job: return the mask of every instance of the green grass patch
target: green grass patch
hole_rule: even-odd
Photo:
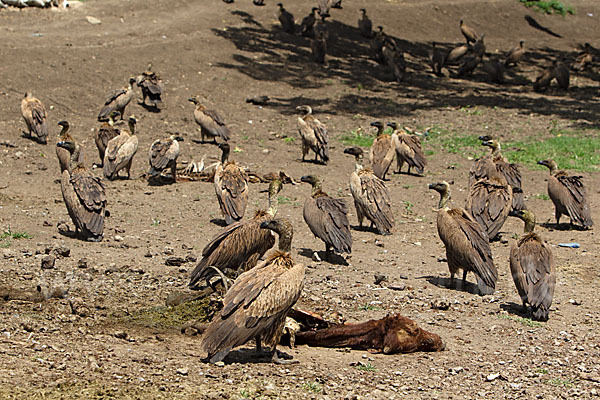
[[[188,321],[195,320],[206,321],[210,320],[217,311],[216,305],[210,302],[209,296],[202,299],[183,303],[176,306],[159,306],[137,310],[127,315],[117,318],[122,322],[134,325],[143,326],[153,328],[172,328],[179,327]]]
[[[541,374],[547,374],[550,372],[546,369],[542,368],[537,368],[535,371],[536,373]]]
[[[528,318],[517,317],[509,315],[498,315],[499,320],[500,319],[505,319],[515,321],[520,323],[529,327],[543,327],[544,325],[543,323],[536,321],[534,321]]]
[[[455,131],[437,126],[430,128],[426,137],[425,140],[428,144],[434,147],[438,147],[450,153],[458,153],[469,156],[477,157],[485,153],[487,151],[481,145],[481,141],[478,139],[479,135],[468,135],[460,134]]]
[[[552,378],[547,381],[547,383],[554,386],[567,387],[571,387],[575,386],[575,382],[567,378]]]
[[[538,199],[545,200],[550,200],[550,198],[547,194],[543,194],[541,193],[539,194],[535,194],[531,197]]]
[[[338,138],[343,144],[348,146],[369,147],[372,145],[375,136],[368,134],[364,133],[361,129],[357,129],[351,131],[348,133],[340,135]]]
[[[518,0],[526,7],[535,9],[536,11],[548,14],[558,14],[562,16],[566,16],[566,14],[575,14],[575,11],[573,7],[566,5],[562,2],[557,0]]]
[[[362,371],[369,372],[375,372],[376,370],[375,365],[374,367],[371,363],[363,364],[361,363],[356,366],[357,369]]]
[[[322,391],[322,387],[319,383],[315,382],[306,382],[303,384],[303,388],[308,391],[311,392],[315,393],[319,393]]]
[[[31,239],[32,237],[31,235],[26,232],[14,232],[12,231],[10,226],[0,235],[0,239],[13,239],[17,240],[22,239]]]
[[[598,171],[600,168],[600,135],[599,131],[591,131],[594,133],[586,135],[581,131],[561,131],[553,137],[529,139],[523,141],[511,142],[504,145],[506,149],[503,153],[510,162],[518,163],[532,167],[545,169],[545,167],[537,165],[537,161],[548,159],[553,159],[558,165],[560,169],[580,171]],[[515,148],[519,150],[511,150]]]
[[[295,138],[293,137],[286,137],[282,140],[286,143],[289,144],[293,144],[295,142]]]
[[[380,310],[380,308],[376,306],[369,303],[367,303],[358,307],[358,310],[365,311],[375,311]]]

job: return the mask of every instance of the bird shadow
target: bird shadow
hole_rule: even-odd
[[[45,142],[34,136],[27,134],[29,133],[23,132],[22,133],[21,137],[32,141],[33,142],[44,145],[48,143],[46,142]]]
[[[243,348],[232,351],[227,355],[223,361],[227,364],[231,364],[235,363],[242,364],[268,364],[272,363],[271,353],[264,351],[258,354],[254,348]],[[292,357],[286,353],[278,350],[278,354],[281,359],[291,359]]]
[[[170,185],[175,183],[171,177],[166,177],[162,175],[160,175],[156,177],[152,177],[152,176],[148,177],[148,185],[153,187],[160,186],[165,186]]]
[[[539,30],[557,38],[562,38],[562,35],[558,34],[547,28],[539,24],[534,18],[527,14],[524,18],[529,25],[535,29]]]
[[[151,113],[160,113],[161,111],[162,110],[158,107],[151,105],[138,101],[138,105],[139,105],[147,111]]]
[[[500,304],[500,308],[510,314],[516,315],[523,318],[530,318],[529,309],[530,308],[524,309],[522,305],[512,302],[508,302],[506,303]]]
[[[72,230],[71,229],[67,230],[59,229],[58,232],[59,234],[68,238],[78,240],[84,242],[90,242],[90,240],[82,234]]]
[[[426,279],[430,284],[447,289],[479,295],[481,294],[478,286],[470,282],[463,282],[462,279],[457,279],[453,280],[449,278],[432,276],[423,276],[416,279]]]
[[[218,226],[222,227],[226,227],[227,225],[226,221],[223,219],[218,218],[214,218],[210,220],[211,223]]]
[[[580,231],[585,231],[586,229],[577,225],[575,225],[567,223],[558,223],[560,224],[545,222],[544,223],[540,223],[539,225],[549,230],[566,231],[573,231],[571,230]]]
[[[316,252],[318,256],[321,260],[329,263],[335,265],[349,265],[345,258],[339,254],[324,252],[326,251],[314,251],[308,248],[302,248],[298,250],[298,254],[304,257],[308,258],[312,260],[314,252]]]

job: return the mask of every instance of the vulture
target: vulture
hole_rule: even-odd
[[[210,280],[214,276],[224,274],[234,279],[240,272],[247,271],[254,267],[267,251],[275,245],[275,236],[268,231],[260,228],[261,223],[269,221],[275,217],[277,210],[277,196],[283,186],[281,180],[275,179],[269,184],[268,211],[258,210],[252,219],[243,222],[241,221],[230,225],[212,239],[204,248],[202,252],[202,258],[192,272],[189,285],[190,289],[200,289],[199,282]]]
[[[448,63],[452,62],[452,63],[457,61],[461,59],[468,51],[470,47],[469,46],[468,44],[462,44],[450,50],[444,60]]]
[[[47,142],[48,131],[47,126],[47,112],[45,107],[41,101],[33,96],[30,92],[26,92],[21,102],[21,110],[23,118],[27,126],[29,137],[42,144],[46,144]]]
[[[142,105],[146,105],[146,99],[149,99],[150,106],[159,109],[162,104],[162,91],[163,93],[162,81],[156,73],[152,71],[152,64],[148,64],[148,69],[136,78],[136,85],[141,88],[143,98],[142,101]]]
[[[279,10],[278,13],[278,19],[281,24],[282,30],[287,33],[293,34],[295,30],[295,21],[293,15],[285,9],[282,3],[278,3]]]
[[[482,64],[483,69],[486,73],[488,82],[492,83],[503,84],[504,82],[504,78],[505,68],[504,64],[501,63],[495,58],[486,61]]]
[[[130,77],[128,86],[117,90],[111,93],[107,98],[101,110],[98,115],[98,121],[102,122],[107,120],[112,111],[118,111],[123,119],[126,107],[131,100],[133,96],[133,85],[136,81],[136,77]]]
[[[438,76],[443,76],[442,67],[443,69],[446,57],[446,53],[441,48],[437,47],[437,43],[434,41],[432,50],[430,56],[430,65],[434,74]]]
[[[330,39],[329,38],[329,32],[326,20],[326,18],[330,16],[327,13],[326,15],[320,14],[321,20],[317,20],[313,28],[313,36],[316,38],[321,36],[326,40]]]
[[[324,164],[328,164],[329,156],[328,142],[329,142],[327,129],[321,122],[312,115],[312,108],[306,105],[296,107],[298,111],[304,112],[303,116],[298,117],[298,127],[299,133],[302,139],[302,160],[303,162],[311,149],[315,154],[315,162],[319,157]]]
[[[315,24],[316,20],[316,13],[319,9],[317,7],[313,7],[309,15],[303,18],[303,19],[300,26],[300,31],[302,36],[311,37],[313,36],[313,28]]]
[[[133,158],[137,151],[138,145],[138,139],[135,133],[135,126],[137,121],[133,115],[128,119],[129,125],[129,129],[122,129],[119,135],[108,142],[103,163],[103,169],[104,177],[110,180],[116,179],[120,170],[125,169],[127,173],[127,179],[130,179],[130,171]]]
[[[100,161],[99,167],[102,167],[107,146],[109,141],[116,137],[120,134],[120,128],[115,126],[115,122],[116,118],[120,115],[118,111],[114,111],[109,114],[109,120],[102,123],[96,134],[94,136],[95,143],[99,153]]]
[[[510,269],[516,287],[523,304],[523,309],[527,312],[527,304],[531,304],[533,320],[547,321],[550,307],[552,302],[556,281],[555,263],[552,252],[539,235],[534,233],[535,221],[535,216],[531,211],[521,210],[515,215],[525,222],[524,234],[518,241],[511,246],[510,255]]]
[[[461,77],[467,75],[472,75],[474,71],[481,62],[482,58],[478,56],[470,56],[465,58],[461,64],[457,72],[457,76]]]
[[[461,32],[465,38],[468,44],[473,42],[473,43],[477,42],[478,38],[478,36],[472,28],[465,24],[463,20],[461,18],[460,22],[460,26]]]
[[[569,176],[565,170],[559,170],[555,161],[549,159],[547,160],[539,161],[538,164],[546,166],[549,170],[548,185],[548,194],[555,207],[555,212],[556,224],[559,225],[560,217],[564,214],[569,216],[571,225],[575,223],[580,225],[586,229],[592,228],[593,224],[590,210],[587,199],[587,192],[582,181],[583,176]]]
[[[71,152],[64,147],[58,146],[58,143],[63,142],[74,142],[74,140],[68,132],[70,127],[69,122],[64,120],[57,123],[62,128],[59,134],[56,149],[56,154],[59,162],[61,173],[67,169],[70,173],[71,161]],[[83,158],[77,161],[83,162]],[[81,151],[79,156],[82,157]]]
[[[534,91],[539,92],[545,92],[549,87],[552,80],[555,76],[554,73],[555,71],[553,67],[551,67],[544,70],[537,76],[535,81],[533,84]]]
[[[103,237],[104,222],[106,203],[105,188],[100,178],[95,177],[87,170],[82,162],[80,156],[81,148],[76,142],[72,141],[57,142],[57,146],[68,150],[71,155],[71,167],[62,171],[61,180],[61,187],[63,198],[69,214],[76,228],[76,233],[80,235],[89,241],[101,241]]]
[[[470,271],[475,273],[479,290],[482,295],[493,293],[498,276],[492,257],[488,236],[485,231],[472,217],[467,211],[461,208],[448,209],[447,203],[450,198],[449,183],[445,182],[430,184],[428,188],[437,191],[440,195],[439,209],[437,217],[437,223],[438,233],[446,249],[446,255],[452,283],[455,283],[454,276],[459,270],[463,269],[463,285],[466,281],[466,275]]]
[[[359,20],[358,21],[358,27],[361,35],[366,38],[370,38],[373,36],[372,27],[372,23],[368,16],[367,15],[366,9],[362,8],[360,9],[361,15],[361,16]]]
[[[524,55],[526,51],[524,47],[524,42],[522,39],[519,43],[519,45],[513,48],[507,53],[506,52],[504,66],[508,68],[508,67],[512,65],[516,66],[517,64],[521,59]]]
[[[319,31],[316,36],[311,42],[311,46],[312,54],[314,61],[321,64],[325,64],[326,62],[325,58],[327,50],[327,44],[324,33],[321,31]]]
[[[371,227],[375,226],[379,234],[386,235],[391,234],[395,224],[389,192],[383,181],[376,176],[370,168],[366,168],[362,167],[363,151],[360,147],[352,147],[344,150],[344,154],[349,154],[354,156],[356,161],[355,170],[351,176],[350,183],[350,187],[354,202],[360,227],[361,227],[365,216],[371,223]]]
[[[201,338],[200,347],[207,355],[207,359],[212,363],[222,361],[234,347],[242,345],[255,338],[257,352],[262,352],[262,343],[270,347],[272,362],[280,364],[289,364],[295,360],[280,360],[276,348],[282,333],[287,314],[299,298],[303,287],[305,269],[303,265],[294,263],[290,253],[293,233],[292,226],[287,219],[275,219],[261,222],[260,228],[270,230],[279,234],[279,251],[272,252],[264,262],[240,275],[223,299],[223,309],[213,319]]]
[[[322,16],[330,16],[329,11],[329,10],[331,6],[331,0],[317,0],[318,7],[319,13]]]
[[[369,156],[373,171],[378,178],[385,180],[385,176],[390,167],[394,157],[395,151],[391,136],[383,133],[384,131],[384,127],[382,123],[378,121],[375,121],[370,124],[378,129],[377,134],[370,149]]]
[[[569,88],[570,78],[570,72],[568,68],[563,61],[555,61],[553,64],[553,74],[557,81],[558,85],[561,89],[567,90]]]
[[[526,209],[524,202],[522,187],[522,180],[521,173],[517,165],[509,162],[501,153],[501,147],[499,142],[486,135],[478,138],[483,141],[482,145],[490,148],[490,153],[482,157],[475,162],[471,168],[469,180],[469,186],[471,186],[478,180],[484,178],[499,177],[503,177],[513,190],[512,210],[517,211],[522,209]]]
[[[394,134],[392,134],[392,141],[396,156],[397,166],[397,173],[400,173],[403,165],[406,162],[408,166],[408,174],[410,174],[411,167],[414,167],[419,175],[423,175],[425,166],[427,164],[419,136],[409,134],[403,131],[398,131],[396,122],[386,124],[394,130]]]
[[[163,170],[170,168],[173,182],[176,182],[176,165],[180,150],[179,142],[185,140],[181,137],[176,135],[172,135],[165,139],[158,139],[152,143],[149,153],[149,159],[150,169],[148,173],[149,177],[155,177],[160,175]]]
[[[205,137],[212,137],[215,144],[217,143],[216,138],[218,137],[225,141],[230,140],[230,134],[229,129],[225,126],[225,122],[221,115],[217,111],[209,110],[202,104],[200,102],[199,95],[188,99],[189,102],[195,104],[194,119],[201,129],[201,139],[204,144],[205,142]]]
[[[576,71],[583,71],[586,67],[592,63],[594,58],[593,53],[593,48],[589,43],[585,43],[583,51],[578,54],[575,61],[572,65],[572,69]]]
[[[221,162],[216,167],[214,178],[214,182],[215,192],[224,218],[227,225],[229,225],[236,221],[241,220],[245,213],[248,200],[248,177],[244,170],[233,161],[229,161],[230,147],[228,143],[224,142],[218,145],[222,152]]]
[[[385,41],[381,50],[382,55],[384,60],[390,69],[392,71],[397,82],[400,83],[404,80],[406,67],[406,64],[403,53],[397,46],[393,39],[389,38],[389,39]]]
[[[378,30],[374,34],[370,42],[370,47],[373,59],[379,63],[383,63],[385,61],[382,53],[382,49],[384,45],[384,43],[388,40],[387,36],[384,32],[383,26],[378,26]]]
[[[496,177],[479,179],[470,187],[467,199],[466,208],[467,210],[486,232],[489,239],[494,239],[500,230],[507,218],[512,208],[512,200],[513,194],[512,187],[508,184],[504,178]]]
[[[312,186],[312,192],[311,196],[307,198],[304,204],[303,215],[305,221],[314,235],[325,243],[327,253],[329,254],[332,250],[337,253],[351,253],[352,241],[347,213],[347,207],[345,203],[342,199],[334,199],[330,197],[322,190],[321,182],[316,176],[310,175],[301,177],[302,182],[310,183]]]

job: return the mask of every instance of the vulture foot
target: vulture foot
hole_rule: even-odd
[[[285,353],[275,350],[273,353],[272,358],[272,362],[279,365],[283,365],[298,364],[299,362],[300,361],[294,359],[289,355]]]

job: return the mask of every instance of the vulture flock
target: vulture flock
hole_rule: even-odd
[[[295,262],[291,254],[293,228],[288,220],[277,216],[278,196],[284,182],[277,176],[270,178],[267,207],[244,219],[249,197],[247,170],[230,158],[231,133],[222,114],[204,105],[202,95],[188,98],[194,105],[193,117],[200,129],[202,142],[217,144],[223,155],[214,170],[214,189],[226,227],[211,240],[202,251],[202,257],[191,274],[189,289],[214,288],[220,281],[226,290],[222,309],[204,332],[200,344],[210,362],[220,362],[235,347],[255,338],[258,351],[267,344],[274,362],[285,363],[275,350],[288,312],[299,298],[304,284],[304,266]],[[456,284],[455,275],[462,270],[462,284],[466,283],[467,273],[473,272],[481,295],[493,294],[499,276],[490,245],[510,215],[524,221],[524,232],[511,249],[509,267],[524,307],[530,305],[533,319],[547,320],[556,282],[555,268],[552,251],[535,231],[535,216],[524,202],[521,171],[503,156],[498,138],[481,136],[481,144],[489,149],[489,153],[474,161],[469,173],[466,207],[449,208],[450,184],[444,181],[428,185],[440,195],[437,216],[437,231],[445,247],[452,285]],[[344,153],[355,157],[355,170],[350,172],[350,188],[360,227],[367,220],[374,233],[393,236],[395,229],[395,219],[386,177],[395,157],[397,174],[406,163],[408,172],[423,176],[427,163],[420,136],[394,122],[373,121],[374,139],[368,154],[369,164],[364,166],[364,150],[358,147],[345,148]],[[138,148],[137,119],[132,115],[126,118],[126,108],[135,95],[134,84],[141,90],[143,107],[157,112],[162,108],[163,82],[149,64],[147,71],[127,80],[127,85],[109,94],[98,114],[99,128],[95,130],[94,137],[104,178],[109,181],[121,178],[123,169],[127,180]],[[61,173],[61,188],[65,204],[79,237],[91,241],[102,241],[107,202],[105,182],[85,167],[82,147],[70,133],[68,121],[60,121],[56,150]],[[303,217],[311,232],[324,243],[326,259],[335,254],[351,254],[353,242],[346,201],[327,194],[318,175],[307,175],[300,178],[312,188],[304,203]],[[471,75],[480,64],[492,82],[502,83],[505,68],[516,67],[526,53],[523,40],[506,54],[503,60],[486,57],[484,38],[461,20],[459,27],[466,41],[447,51],[434,42],[430,57],[430,64],[434,74],[442,77],[450,65],[457,76]],[[572,224],[588,230],[593,225],[583,179],[559,169],[555,161],[548,159],[538,162],[548,168],[548,194],[554,205],[557,225],[564,214]],[[284,32],[310,37],[314,60],[325,64],[328,42],[334,38],[327,21],[332,8],[341,8],[341,1],[319,0],[297,28],[293,15],[278,3],[278,19]],[[404,56],[394,39],[387,35],[381,25],[373,32],[372,23],[363,7],[358,22],[359,33],[369,41],[373,58],[388,68],[399,82],[407,74]],[[314,152],[314,162],[326,165],[330,158],[328,129],[314,114],[310,105],[300,105],[297,121],[303,163]],[[183,137],[175,134],[153,141],[148,153],[149,167],[148,180],[170,175],[170,182],[177,182],[177,161]],[[48,142],[47,110],[41,101],[28,92],[21,101],[21,111],[30,137],[41,144]],[[554,61],[534,82],[535,91],[545,91],[553,79],[565,90],[569,85],[569,70],[563,61]],[[591,46],[587,45],[571,67],[578,72],[593,60]],[[268,97],[247,100],[257,105],[266,102]],[[268,253],[276,244],[276,234],[279,238],[278,249]],[[264,6],[263,0],[253,0],[255,5]]]

